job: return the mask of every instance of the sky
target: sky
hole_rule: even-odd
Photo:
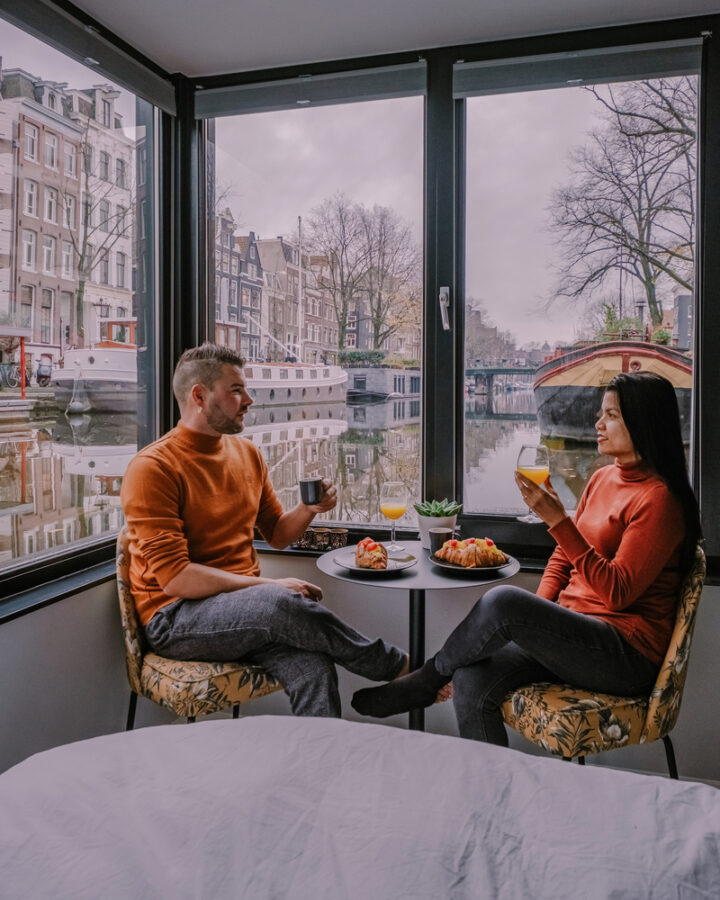
[[[580,317],[579,308],[557,303],[547,312],[543,303],[557,278],[552,266],[555,250],[548,228],[548,203],[553,188],[562,184],[567,175],[568,150],[580,143],[595,122],[598,103],[580,87],[564,89],[473,98],[468,101],[467,206],[467,296],[482,301],[493,324],[512,333],[518,346],[533,342],[569,341],[575,337]],[[423,211],[423,99],[415,97],[222,118],[216,121],[217,183],[229,189],[224,204],[232,209],[240,232],[252,230],[262,238],[295,233],[298,215],[307,217],[313,207],[339,190],[360,204],[391,206],[413,229],[420,242]],[[85,87],[108,79],[0,20],[0,54],[5,68],[21,67],[42,78],[68,82],[71,87]],[[119,104],[127,127],[134,123],[134,97],[123,89]]]
[[[494,325],[513,334],[518,345],[573,340],[578,326],[578,308],[556,303],[548,313],[543,302],[555,283],[553,240],[547,229],[549,199],[553,188],[563,183],[567,173],[567,155],[594,123],[597,101],[579,87],[557,90],[471,99],[468,104],[467,221],[467,296],[483,302]],[[216,121],[216,154],[218,182],[228,192],[226,201],[243,231],[253,230],[262,238],[295,232],[298,214],[306,218],[313,207],[338,190],[357,202],[390,206],[412,226],[419,240],[422,233],[423,99],[414,97],[221,118]]]

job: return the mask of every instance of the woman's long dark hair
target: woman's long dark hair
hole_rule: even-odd
[[[607,385],[606,390],[617,393],[620,410],[635,450],[642,460],[660,476],[681,503],[685,525],[685,536],[681,546],[680,567],[684,573],[688,572],[694,559],[696,545],[701,533],[701,527],[698,504],[689,481],[681,432],[681,426],[676,394],[672,383],[662,376],[648,372],[618,374]]]

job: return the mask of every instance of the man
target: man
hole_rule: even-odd
[[[150,647],[160,654],[179,659],[248,660],[260,664],[283,684],[295,715],[341,716],[335,663],[372,680],[385,681],[408,671],[406,653],[380,639],[371,641],[320,605],[323,593],[318,586],[294,577],[275,579],[261,577],[253,540],[255,526],[271,546],[280,550],[299,538],[316,514],[331,510],[336,505],[336,490],[325,480],[322,500],[312,507],[301,503],[285,513],[272,488],[265,463],[254,443],[239,436],[252,400],[246,389],[243,359],[229,349],[208,343],[185,352],[177,364],[172,385],[181,413],[179,425],[135,456],[124,475],[121,496],[130,538],[130,581],[138,612]]]

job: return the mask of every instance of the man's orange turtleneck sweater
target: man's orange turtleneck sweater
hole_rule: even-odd
[[[680,545],[684,536],[683,514],[680,503],[661,479],[642,463],[622,468],[618,463],[602,468],[592,476],[578,505],[574,521],[567,517],[549,531],[558,544],[549,561],[537,592],[539,596],[556,601],[563,606],[605,621],[617,629],[626,641],[657,665],[662,662],[672,632],[681,574],[678,569]]]
[[[165,594],[163,588],[191,562],[245,575],[259,575],[260,571],[253,543],[255,526],[268,539],[283,511],[269,480],[267,469],[259,451],[251,441],[238,436],[211,436],[189,429],[180,422],[177,427],[139,452],[130,463],[122,481],[121,498],[129,531],[131,560],[130,571],[131,586],[141,623],[145,625],[156,611],[177,598]]]

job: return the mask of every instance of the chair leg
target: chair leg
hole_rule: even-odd
[[[576,758],[579,765],[585,765],[585,758],[584,756],[580,756]]]
[[[240,709],[240,705],[239,704],[235,704],[232,708],[232,715],[233,719],[238,719],[239,717]]]
[[[679,779],[673,746],[670,739],[669,735],[665,735],[663,738],[663,742],[665,746],[666,755],[670,778],[678,780]]]
[[[194,716],[188,716],[187,719],[187,723],[193,723],[196,721],[196,717]]]
[[[126,725],[126,731],[132,730],[134,726],[134,722],[137,700],[137,696],[136,692],[132,691],[131,692]]]

